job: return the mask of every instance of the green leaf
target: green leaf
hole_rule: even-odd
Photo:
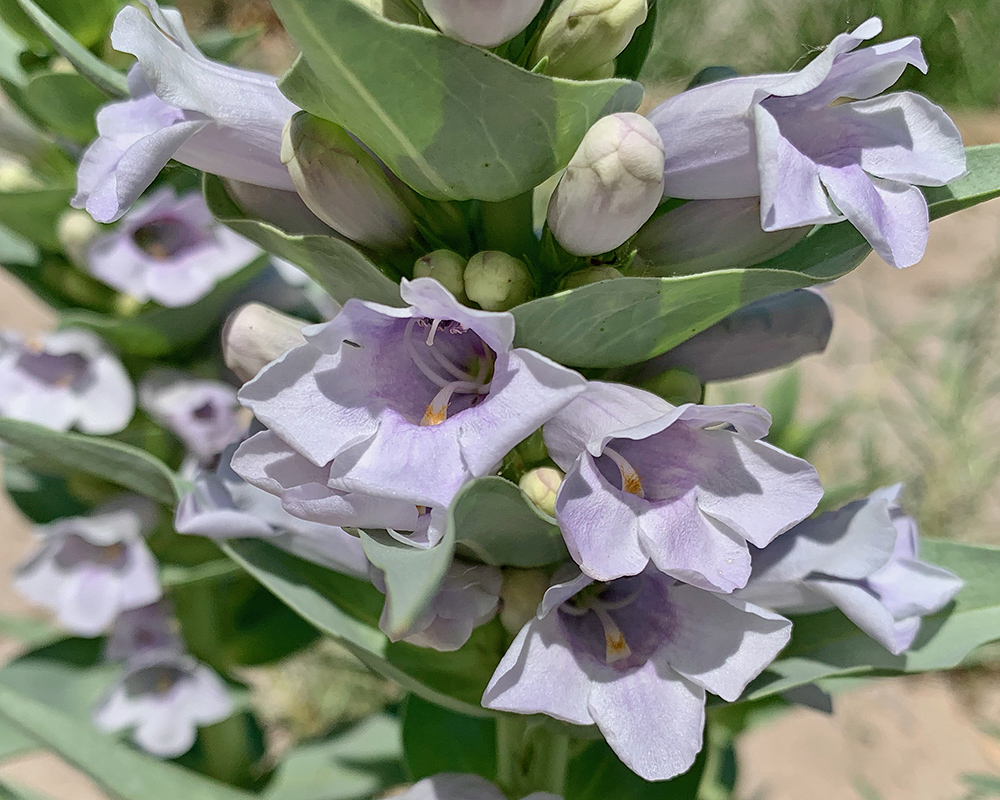
[[[108,96],[114,98],[128,97],[128,89],[126,77],[95,56],[59,23],[70,24],[73,30],[90,38],[89,31],[91,27],[93,12],[103,13],[109,9],[112,16],[118,3],[102,0],[56,0],[45,5],[55,13],[56,6],[60,9],[58,14],[59,22],[32,0],[16,0],[25,14],[49,40],[56,51],[70,61],[80,74],[87,79]],[[86,41],[89,46],[103,37],[110,20],[110,16],[92,41]],[[6,5],[11,4],[12,0],[1,0]],[[86,22],[88,31],[81,30]]]
[[[428,702],[415,695],[410,695],[406,701],[402,735],[406,761],[411,780],[416,781],[444,772],[478,774],[490,780],[495,779],[497,767],[496,760],[497,753],[496,726],[492,719],[459,714]],[[452,742],[459,746],[449,746]]]
[[[69,201],[75,189],[70,186],[5,192],[0,192],[0,224],[23,237],[47,249],[57,250],[61,247],[56,234],[56,223],[62,212],[69,208]]]
[[[919,635],[911,650],[895,657],[865,634],[837,610],[800,616],[794,619],[792,640],[776,662],[750,686],[743,698],[751,700],[768,696],[824,678],[850,675],[911,673],[949,669],[957,666],[978,646],[1000,639],[1000,584],[996,577],[1000,572],[1000,548],[927,539],[921,541],[921,558],[959,574],[966,584],[953,603],[941,611],[924,618]]]
[[[20,56],[26,48],[26,44],[21,37],[0,19],[0,79],[16,86],[22,86],[27,76],[20,62]]]
[[[635,32],[630,42],[622,52],[615,60],[615,77],[637,80],[650,52],[657,27],[658,5],[658,0],[647,0],[647,18]]]
[[[383,572],[386,586],[386,604],[385,623],[390,635],[401,636],[407,633],[415,621],[424,614],[438,590],[452,562],[455,548],[455,529],[448,525],[444,536],[438,544],[427,549],[419,549],[398,541],[384,531],[360,532],[365,553],[372,565]]]
[[[30,77],[21,98],[28,111],[41,121],[47,130],[81,144],[86,144],[96,138],[97,132],[95,118],[98,108],[107,101],[106,96],[86,79],[75,73],[44,72],[34,74]]]
[[[517,485],[500,477],[489,476],[470,481],[455,497],[449,509],[449,524],[454,530],[457,547],[467,551],[480,561],[497,566],[510,566],[524,568],[539,567],[569,558],[561,533],[553,518],[548,517],[531,503]]]
[[[342,304],[352,297],[398,306],[402,304],[398,285],[349,243],[332,237],[320,235],[294,235],[286,233],[270,224],[249,218],[227,193],[222,180],[215,176],[206,175],[204,185],[206,200],[213,215],[223,224],[254,242],[266,250],[297,265],[319,284],[338,302]]]
[[[62,637],[63,633],[47,621],[38,619],[0,615],[0,637],[7,639],[12,639],[27,645],[39,645]]]
[[[419,192],[433,199],[463,199],[504,200],[530,190],[568,163],[587,129],[604,114],[635,110],[643,97],[639,84],[617,80],[575,82],[529,73],[489,52],[460,43],[432,30],[392,22],[349,0],[274,0],[274,9],[304,54],[280,84],[284,93],[304,110],[342,125],[376,153],[394,173]]]
[[[505,649],[504,633],[499,626],[491,624],[478,628],[464,647],[452,653],[443,653],[402,642],[391,643],[377,627],[383,598],[373,586],[297,558],[263,541],[251,540],[233,540],[224,545],[225,552],[280,599],[317,628],[340,642],[370,668],[423,698],[461,713],[477,716],[490,715],[479,704],[483,692]]]
[[[1000,143],[966,148],[968,174],[946,186],[922,188],[928,201],[931,220],[936,219],[1000,196]]]
[[[42,795],[32,791],[19,789],[3,781],[0,781],[0,800],[52,800],[46,795]]]
[[[0,718],[0,763],[34,750],[38,749],[38,745],[35,740],[26,735],[21,729]]]
[[[405,781],[400,765],[402,750],[399,720],[391,716],[380,713],[323,740],[300,745],[289,752],[277,768],[275,777],[261,795],[262,800],[352,800],[382,795],[386,790]]]
[[[197,345],[210,335],[215,334],[225,314],[231,308],[233,298],[259,275],[266,265],[266,256],[261,256],[237,272],[218,283],[210,293],[192,305],[176,308],[170,308],[152,304],[132,317],[118,317],[85,310],[70,310],[60,317],[60,328],[81,327],[94,331],[118,350],[126,354],[150,358],[160,358]]]
[[[0,683],[0,718],[12,723],[92,778],[102,787],[121,800],[251,800],[254,796],[202,777],[191,771],[151,758],[96,732],[89,723],[78,720]]]
[[[0,265],[33,265],[37,263],[39,256],[38,249],[31,241],[9,229],[5,225],[0,225]]]
[[[77,470],[99,477],[170,506],[174,505],[182,492],[180,480],[165,464],[141,450],[108,438],[53,431],[38,425],[9,419],[0,419],[0,440],[26,451],[54,468],[61,474]]]
[[[651,800],[695,800],[706,763],[706,752],[702,750],[689,772],[668,781],[652,783],[645,781],[622,763],[602,738],[592,742],[572,759],[567,772],[565,800]]]

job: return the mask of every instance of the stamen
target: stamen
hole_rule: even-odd
[[[438,319],[434,319],[431,326],[429,333],[426,340],[427,347],[433,347],[435,335],[441,322],[442,321]]]
[[[627,658],[632,654],[623,634],[606,609],[593,605],[592,609],[604,628],[606,644],[606,660],[609,665]]]
[[[443,423],[447,418],[448,406],[452,397],[456,392],[462,394],[487,394],[490,388],[489,384],[482,385],[467,381],[455,381],[443,387],[437,394],[428,406],[421,421],[421,426],[431,426]]]
[[[417,350],[412,338],[412,331],[418,321],[416,318],[411,318],[407,324],[404,334],[404,344],[414,363],[424,376],[439,387],[444,388],[448,386],[448,381],[436,373],[423,360]]]
[[[429,352],[439,364],[458,380],[464,380],[482,382],[482,380],[477,378],[451,361],[440,349],[431,347]]]
[[[645,497],[641,479],[635,469],[631,466],[627,460],[614,450],[609,447],[605,447],[602,453],[608,456],[615,462],[619,469],[622,480],[622,489],[641,498]]]

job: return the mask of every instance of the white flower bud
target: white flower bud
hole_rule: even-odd
[[[544,0],[424,0],[424,8],[437,27],[448,36],[478,46],[493,47],[510,39],[525,29],[540,10]]]
[[[63,250],[70,261],[81,267],[87,264],[89,248],[91,244],[102,232],[102,226],[93,219],[88,212],[82,210],[70,209],[61,214],[57,223],[57,238]]]
[[[223,357],[227,366],[243,381],[249,381],[265,366],[292,348],[305,343],[301,330],[310,323],[282,314],[267,306],[256,303],[249,303],[236,310],[228,318],[222,330]]]
[[[16,160],[11,159],[0,162],[0,192],[8,192],[27,191],[41,189],[43,185],[27,166]]]
[[[505,311],[530,299],[533,292],[533,282],[527,267],[523,262],[501,251],[484,251],[474,255],[467,264],[464,275],[465,290],[469,299],[479,304],[481,308],[490,311]]]
[[[301,198],[313,213],[337,231],[357,243],[379,250],[402,248],[416,232],[415,220],[401,196],[408,191],[400,182],[392,180],[379,163],[339,125],[300,111],[290,119],[284,131],[281,156]]]
[[[561,470],[551,467],[539,467],[529,471],[522,476],[519,482],[519,486],[533,504],[540,510],[550,516],[554,516],[556,496],[565,474]]]
[[[505,629],[510,633],[516,635],[525,624],[533,618],[549,584],[548,576],[544,571],[535,569],[523,569],[505,568],[503,572],[503,580],[500,593],[500,602],[499,617]]]
[[[704,272],[719,269],[746,267],[760,263],[788,249],[805,237],[811,228],[807,227],[768,232],[761,229],[759,197],[747,198],[690,201],[648,222],[639,232],[634,244],[637,250],[636,262],[630,275],[663,276]]]
[[[616,58],[627,46],[636,30],[647,19],[647,0],[563,0],[556,8],[545,24],[532,55],[532,64],[547,57],[546,74],[568,78],[580,78]]]
[[[549,203],[547,218],[550,229],[558,242],[570,253],[580,256],[596,255],[613,250],[628,240],[649,219],[661,200],[663,191],[665,151],[660,137],[652,123],[636,113],[618,113],[603,118],[590,128],[570,162]]]
[[[594,283],[602,281],[615,279],[623,277],[622,273],[619,270],[607,265],[603,265],[584,269],[572,273],[563,280],[560,287],[563,290],[577,288]]]
[[[459,302],[466,303],[468,299],[465,289],[464,274],[467,262],[459,254],[449,250],[442,249],[431,252],[416,261],[413,272],[414,278],[429,277],[435,279],[453,294]]]

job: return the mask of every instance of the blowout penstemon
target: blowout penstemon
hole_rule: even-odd
[[[941,109],[914,93],[883,94],[909,65],[927,69],[916,38],[860,47],[882,30],[876,18],[839,37],[798,73],[742,77],[716,68],[642,117],[636,75],[649,48],[656,6],[641,0],[273,0],[301,55],[282,80],[206,57],[227,49],[189,35],[178,12],[148,0],[118,13],[110,44],[138,59],[126,76],[60,43],[79,71],[116,98],[97,112],[97,139],[84,150],[55,122],[40,177],[26,172],[11,189],[36,193],[60,162],[77,167],[76,209],[51,218],[10,271],[66,315],[52,334],[0,333],[0,439],[10,439],[8,487],[41,541],[14,584],[76,638],[23,657],[68,662],[67,687],[31,703],[87,696],[93,725],[175,765],[159,775],[188,777],[191,795],[314,797],[339,796],[359,772],[366,796],[426,800],[594,800],[611,786],[625,800],[653,797],[647,783],[691,773],[661,792],[692,800],[703,777],[720,793],[721,742],[782,693],[829,677],[948,668],[1000,630],[987,614],[976,632],[951,621],[968,584],[979,607],[1000,606],[997,551],[920,539],[894,485],[832,511],[793,423],[749,403],[707,404],[705,385],[778,368],[825,349],[834,324],[830,304],[815,286],[847,274],[872,249],[894,267],[920,260],[933,216],[1000,195],[1000,149],[979,148],[967,158],[956,127]],[[280,757],[234,687],[254,665],[281,663],[314,642],[318,629],[412,695],[397,707]],[[101,773],[118,759],[64,754],[127,800],[146,800],[150,786],[133,751],[127,782]],[[25,70],[58,66],[39,49],[19,60]],[[17,689],[0,668],[0,694]]]

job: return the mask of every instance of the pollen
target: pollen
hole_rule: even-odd
[[[606,655],[607,664],[613,664],[631,656],[632,652],[621,630],[605,609],[594,607],[593,610],[602,624],[605,633]]]
[[[421,420],[420,426],[433,426],[441,424],[447,420],[447,405],[438,405],[431,403],[427,408]]]
[[[626,473],[624,470],[622,475],[623,481],[623,489],[627,492],[642,497],[644,493],[641,479],[637,473],[633,471]]]

